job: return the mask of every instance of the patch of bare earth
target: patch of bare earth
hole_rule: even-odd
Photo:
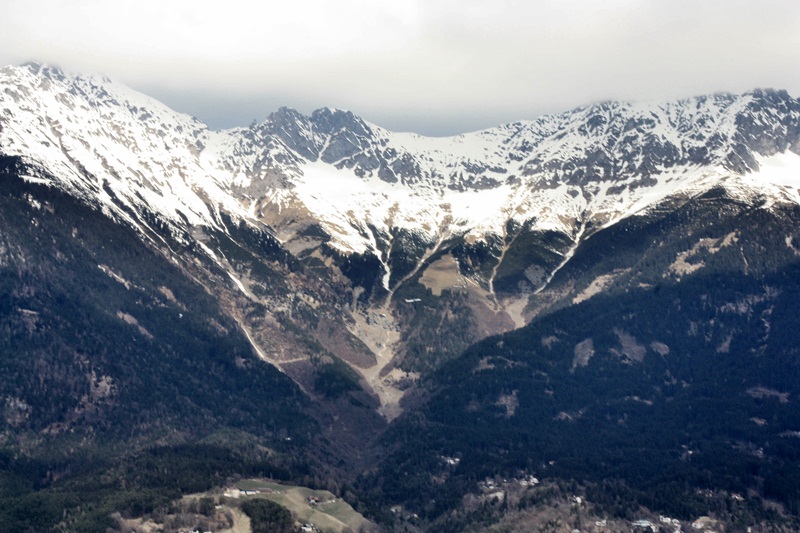
[[[529,301],[529,295],[524,294],[519,297],[514,299],[504,299],[502,305],[506,313],[514,323],[515,328],[520,328],[525,326],[528,321],[528,317],[526,317],[525,310]]]
[[[630,269],[624,269],[622,270],[616,270],[611,273],[599,276],[592,281],[583,291],[573,298],[572,303],[577,304],[581,303],[602,292],[616,279],[620,276],[630,272]]]
[[[670,352],[670,347],[665,344],[661,342],[657,341],[652,341],[650,347],[653,351],[657,353],[663,357],[667,356]]]
[[[250,518],[238,508],[232,507],[226,507],[230,512],[233,519],[233,523],[232,527],[220,531],[219,533],[252,533]]]
[[[760,399],[774,397],[781,403],[788,403],[789,399],[790,393],[782,392],[772,389],[764,387],[753,387],[746,390],[746,394],[754,398]]]
[[[793,240],[793,236],[790,235],[785,238],[786,247],[787,246],[796,256],[800,256],[800,249],[797,248],[794,244]]]
[[[504,415],[505,418],[510,418],[514,416],[516,409],[519,405],[518,395],[518,391],[514,390],[511,394],[501,394],[495,404],[496,406],[503,407],[507,410]]]
[[[443,290],[450,290],[456,288],[466,288],[466,283],[459,270],[458,264],[455,258],[448,254],[429,265],[425,270],[420,278],[420,283],[427,288],[430,289],[435,296],[441,296]]]
[[[149,339],[153,338],[152,334],[148,330],[141,326],[136,318],[129,314],[121,311],[118,311],[116,316],[128,324],[136,327],[141,334]]]
[[[617,354],[631,361],[642,362],[646,353],[646,346],[639,344],[635,337],[634,337],[624,330],[614,329],[614,332],[618,338],[620,345]]]
[[[158,289],[169,301],[176,304],[185,309],[185,308],[177,299],[171,289],[165,286],[160,286]]]
[[[681,253],[677,256],[675,261],[669,267],[669,272],[678,277],[691,274],[699,270],[705,266],[705,262],[699,261],[692,263],[688,261],[698,254],[704,249],[711,254],[715,254],[721,249],[730,245],[738,241],[738,237],[734,231],[722,238],[716,239],[705,238],[700,240],[691,249]]]
[[[592,338],[588,338],[577,344],[574,349],[574,356],[572,364],[572,370],[578,367],[583,367],[587,365],[595,353],[593,342]]]

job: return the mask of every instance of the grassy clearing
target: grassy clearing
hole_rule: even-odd
[[[242,491],[269,490],[256,495],[242,495],[241,498],[263,498],[268,499],[285,507],[291,511],[297,520],[303,523],[311,523],[322,531],[339,533],[347,528],[357,531],[362,527],[369,528],[372,524],[348,504],[329,491],[321,490],[315,490],[304,487],[278,484],[270,481],[249,479],[236,483],[236,488]],[[310,499],[315,499],[320,503],[310,503]]]
[[[464,282],[455,259],[450,255],[445,255],[426,268],[420,279],[421,284],[432,291],[435,296],[441,296],[443,290],[452,289],[456,286],[462,286]]]

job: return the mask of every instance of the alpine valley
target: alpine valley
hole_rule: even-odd
[[[740,95],[718,94],[660,103],[607,102],[444,139],[388,131],[346,111],[322,108],[307,116],[286,107],[247,127],[218,131],[106,78],[67,75],[56,67],[31,64],[0,69],[0,531],[189,531],[211,515],[186,509],[184,494],[216,494],[213,504],[229,505],[218,491],[244,478],[265,478],[330,491],[362,514],[365,531],[800,531],[800,105],[785,91],[759,90]]]

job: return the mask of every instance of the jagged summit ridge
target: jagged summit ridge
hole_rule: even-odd
[[[367,122],[348,111],[322,108],[307,116],[289,108],[280,108],[265,120],[247,127],[214,132],[201,122],[106,78],[68,76],[56,68],[32,64],[1,70],[0,145],[4,154],[20,156],[60,178],[60,186],[102,204],[119,216],[140,224],[129,214],[151,209],[174,225],[219,225],[220,211],[241,220],[262,219],[283,229],[284,240],[313,221],[330,234],[332,245],[343,251],[382,254],[370,228],[387,236],[394,227],[412,231],[433,242],[448,234],[501,235],[510,219],[575,234],[576,227],[589,221],[596,225],[608,224],[633,211],[683,189],[700,188],[759,169],[759,158],[800,151],[800,103],[783,91],[759,90],[741,95],[720,94],[658,104],[606,102],[558,114],[446,138],[428,138],[410,133],[394,133]],[[273,213],[304,212],[309,220],[293,226]]]

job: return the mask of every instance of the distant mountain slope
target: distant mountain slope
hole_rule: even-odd
[[[114,223],[99,211],[83,205],[60,191],[22,182],[16,175],[16,160],[3,157],[0,190],[2,229],[0,243],[3,286],[2,384],[5,422],[22,436],[41,432],[55,437],[72,432],[111,432],[113,437],[147,441],[167,429],[188,435],[203,435],[219,423],[264,435],[295,434],[298,427],[306,437],[314,425],[306,413],[307,401],[290,379],[255,358],[248,342],[210,294],[166,258],[143,245],[129,228]]]
[[[258,463],[259,471],[283,472],[286,464],[309,462],[313,443],[319,443],[321,415],[288,377],[258,359],[236,324],[205,289],[163,255],[146,246],[132,230],[59,190],[20,179],[21,162],[15,158],[1,157],[0,164],[0,415],[2,419],[0,454],[0,527],[4,531],[45,531],[62,521],[71,530],[106,530],[111,512],[151,508],[179,495],[179,488],[201,487]],[[146,470],[117,471],[154,448],[160,448]],[[210,454],[203,467],[197,462],[204,452]]]
[[[504,493],[519,499],[519,510],[539,505],[538,489],[519,489],[519,479],[568,480],[566,497],[580,496],[606,516],[632,524],[643,511],[676,517],[688,524],[709,513],[734,530],[769,528],[796,530],[800,484],[797,396],[800,392],[798,299],[800,295],[800,253],[796,247],[800,209],[794,205],[764,209],[728,199],[720,190],[697,198],[678,208],[629,219],[594,235],[553,282],[572,296],[520,330],[480,342],[430,376],[416,396],[417,408],[395,421],[384,439],[391,451],[378,470],[365,476],[365,485],[384,507],[397,505],[426,517],[432,530],[460,530],[475,520],[497,519],[510,507],[472,504],[491,500],[486,494]],[[498,483],[491,491],[481,484],[486,478]],[[762,499],[781,503],[763,506]]]

